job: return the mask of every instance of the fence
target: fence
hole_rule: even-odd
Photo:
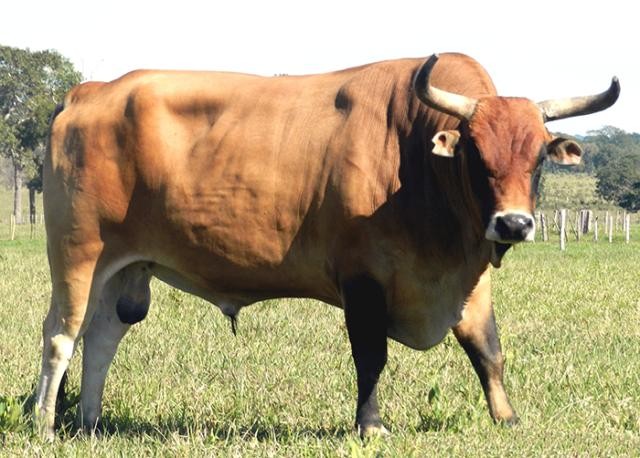
[[[599,243],[601,236],[611,244],[614,240],[614,233],[621,235],[625,243],[630,243],[632,215],[624,211],[603,211],[597,212],[586,209],[574,211],[566,209],[555,209],[551,221],[547,217],[547,213],[543,211],[536,212],[537,228],[536,238],[541,238],[543,242],[549,241],[549,232],[557,234],[561,251],[565,249],[570,236],[576,240],[589,239],[594,242]]]
[[[552,210],[553,216],[550,220],[546,215],[552,212],[540,211],[536,212],[536,240],[541,239],[544,243],[550,240],[550,232],[558,236],[561,250],[565,250],[570,235],[577,241],[588,239],[598,243],[602,237],[610,243],[614,242],[614,232],[622,235],[626,243],[630,242],[631,233],[632,215],[623,211],[602,211],[598,212],[585,209],[575,211],[563,209]],[[35,238],[39,232],[44,230],[44,218],[41,214],[30,221],[30,238]],[[25,226],[16,224],[15,217],[11,215],[9,221],[9,232],[8,237],[11,241],[15,239],[17,226]],[[636,213],[635,218],[637,223],[640,215]]]
[[[6,233],[6,226],[2,225],[3,229],[0,232],[0,239],[4,239],[6,237],[10,240],[15,240],[17,233],[24,237],[24,232],[27,226],[29,227],[29,238],[32,239],[36,238],[39,233],[44,233],[44,216],[41,214],[35,217],[29,217],[29,224],[20,224],[16,222],[15,216],[11,213],[9,220],[8,233]]]

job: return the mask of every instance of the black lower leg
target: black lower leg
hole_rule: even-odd
[[[346,322],[357,374],[358,396],[356,415],[356,425],[363,435],[372,430],[380,430],[382,427],[377,400],[376,387],[381,373],[386,363],[387,357],[387,330],[386,307],[383,289],[377,282],[365,276],[361,276],[345,281],[342,285]]]

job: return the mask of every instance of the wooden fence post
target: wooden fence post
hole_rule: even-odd
[[[592,225],[593,213],[591,210],[582,209],[581,211],[580,209],[581,219],[581,228],[582,234],[586,234],[590,232],[591,230]]]
[[[598,242],[598,218],[597,214],[594,218],[593,224],[594,232],[594,241],[597,242]]]
[[[625,228],[625,242],[628,243],[629,243],[630,237],[630,214],[626,214],[625,216],[625,220],[624,224]]]
[[[565,251],[566,231],[566,218],[567,214],[566,209],[561,209],[560,212],[560,247],[561,251]]]
[[[545,214],[541,212],[540,215],[540,223],[542,235],[542,240],[546,242],[547,240],[548,242],[548,230],[547,225],[546,218]]]
[[[613,225],[614,223],[612,215],[611,216],[609,219],[608,235],[609,243],[612,243],[613,235]]]
[[[14,214],[11,214],[10,219],[10,240],[14,241],[15,237],[16,223],[16,219]]]
[[[576,211],[575,231],[576,235],[576,241],[580,241],[582,230],[582,214],[580,211]]]

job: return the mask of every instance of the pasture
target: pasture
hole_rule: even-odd
[[[352,430],[356,396],[355,377],[342,311],[310,300],[267,301],[240,312],[238,336],[233,336],[229,322],[214,306],[153,280],[152,304],[148,319],[133,327],[122,343],[108,377],[104,396],[105,436],[93,439],[77,433],[72,424],[78,395],[82,346],[78,348],[70,369],[61,439],[49,445],[32,434],[28,405],[40,370],[41,323],[48,307],[50,288],[42,227],[35,240],[29,240],[29,226],[19,226],[16,241],[7,241],[7,224],[1,224],[0,241],[0,455],[121,456],[640,456],[640,232],[634,224],[631,244],[582,241],[568,244],[567,252],[559,252],[556,243],[530,243],[506,254],[502,268],[494,271],[494,301],[506,361],[505,384],[522,422],[513,429],[492,425],[478,380],[465,354],[451,335],[429,352],[417,352],[390,341],[388,363],[381,380],[379,397],[383,416],[391,436],[363,443]]]

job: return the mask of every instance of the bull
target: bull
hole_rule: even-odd
[[[620,93],[617,79],[601,94],[535,103],[527,99],[500,97],[484,68],[468,56],[453,53],[421,59],[387,61],[321,75],[272,77],[216,72],[134,71],[110,83],[88,82],[71,89],[54,118],[44,165],[44,207],[52,288],[51,305],[43,326],[42,369],[36,395],[36,418],[45,435],[53,438],[56,399],[65,371],[81,337],[84,347],[79,414],[80,425],[91,431],[100,426],[102,396],[106,375],[119,343],[130,327],[145,318],[150,304],[150,279],[154,277],[209,301],[234,320],[242,307],[271,297],[310,297],[343,309],[357,377],[356,426],[363,436],[384,432],[375,391],[387,359],[388,337],[421,351],[436,345],[452,329],[479,377],[492,419],[510,424],[518,420],[503,386],[503,361],[491,297],[490,268],[499,266],[509,246],[533,239],[536,190],[543,162],[547,159],[562,164],[579,164],[583,150],[574,140],[553,137],[545,127],[547,121],[596,112],[613,105]]]

